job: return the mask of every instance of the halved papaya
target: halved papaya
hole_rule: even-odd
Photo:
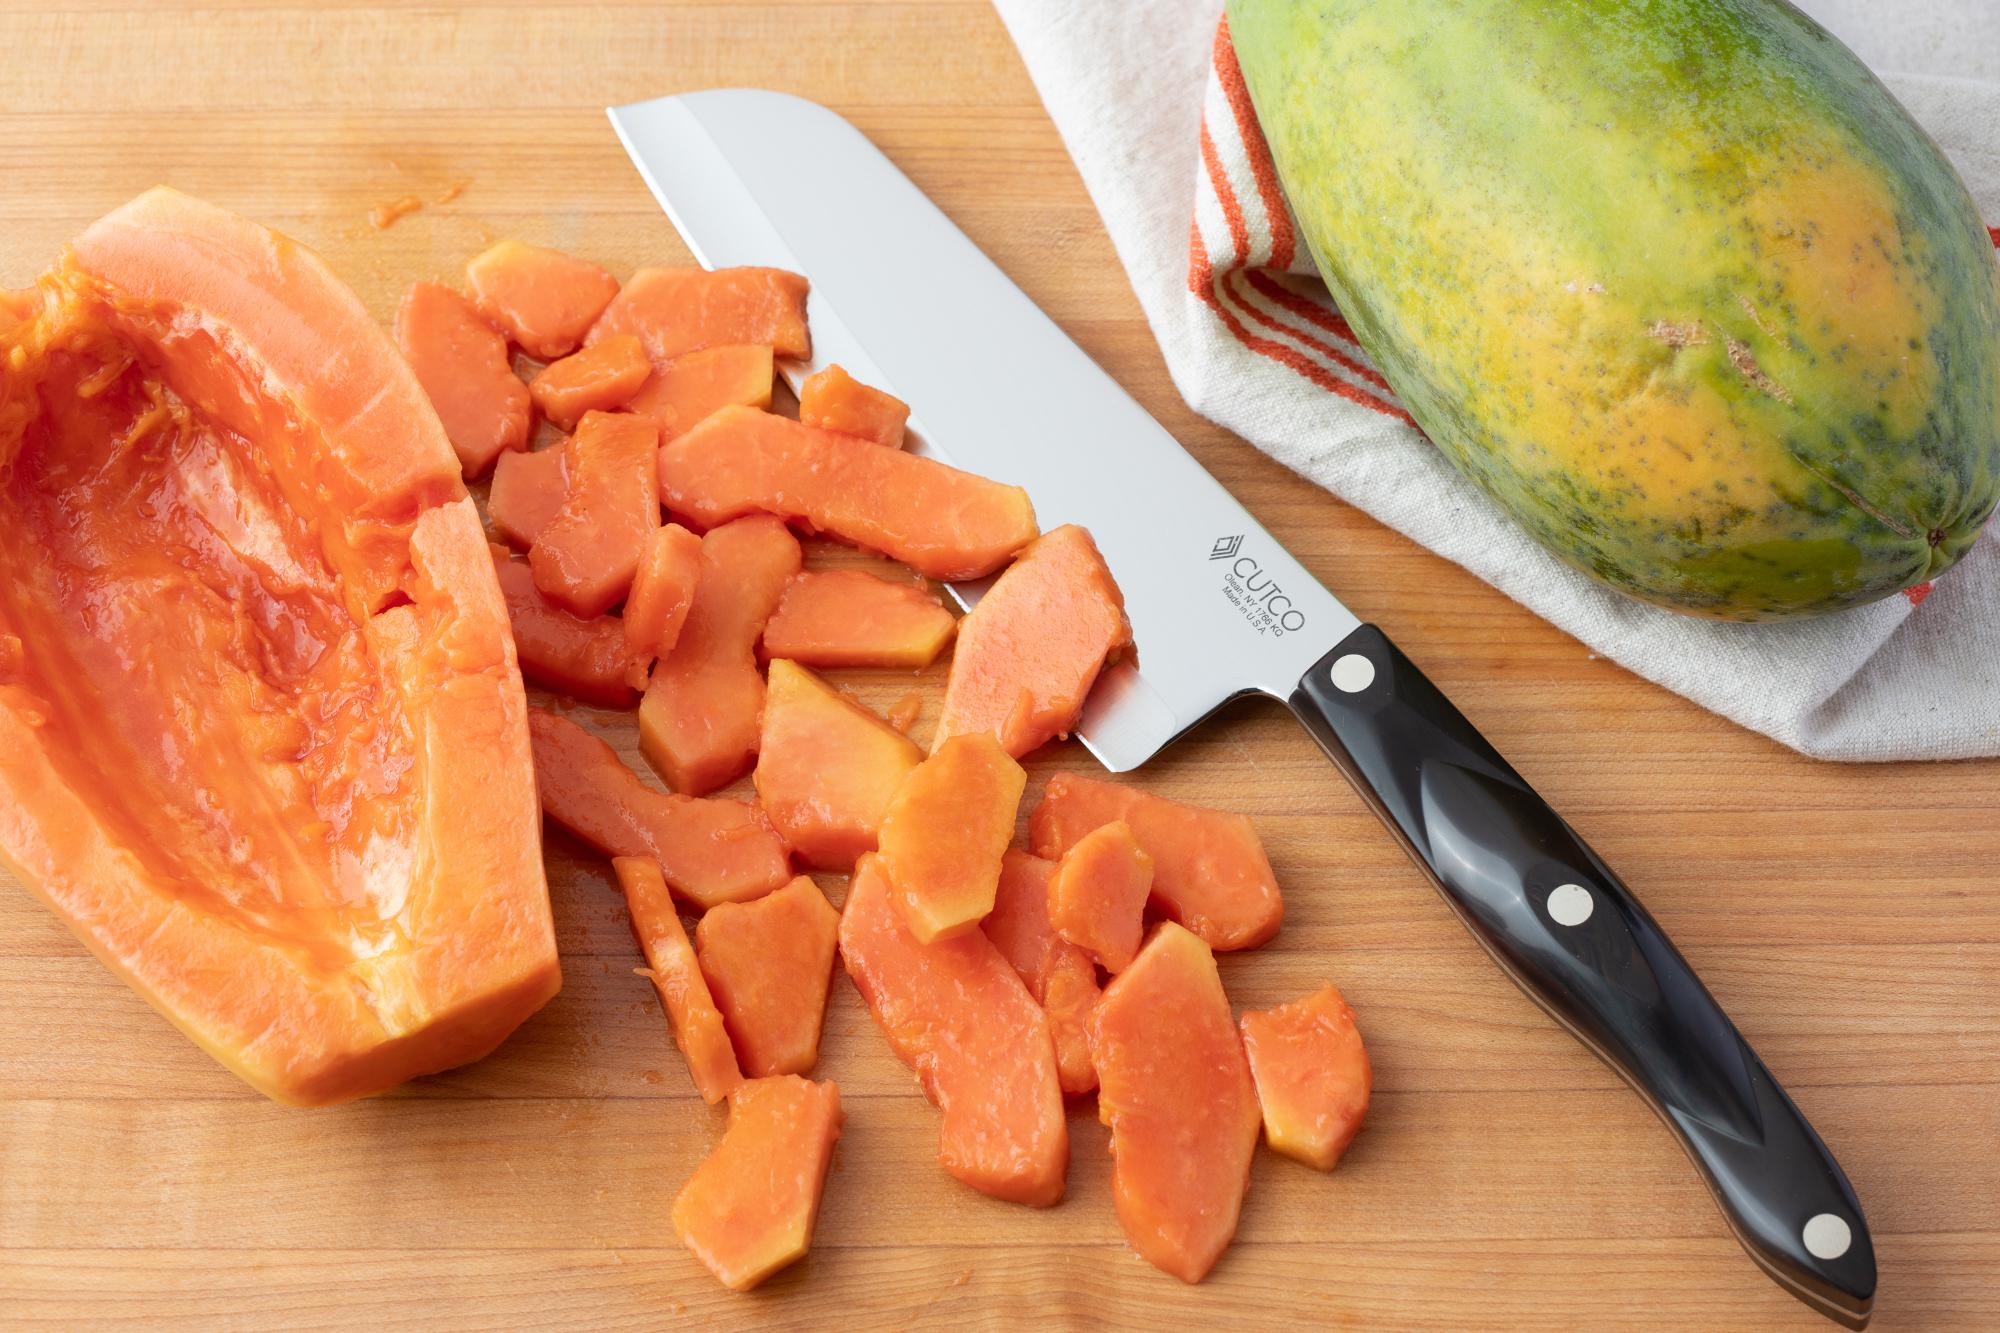
[[[773,349],[754,345],[724,345],[689,353],[652,366],[650,375],[624,405],[624,410],[649,416],[660,425],[663,441],[672,441],[717,410],[728,405],[768,409],[772,400],[774,377]]]
[[[1032,1206],[1053,1206],[1063,1195],[1069,1146],[1059,1077],[1047,1018],[1006,959],[981,931],[925,945],[907,930],[877,856],[868,853],[858,861],[842,911],[839,939],[842,962],[898,1056],[916,1070],[926,1094],[941,1112],[938,1159],[947,1172],[986,1195]]]
[[[492,546],[490,552],[509,618],[521,673],[528,679],[587,703],[609,708],[630,708],[637,694],[627,679],[631,657],[620,621],[611,616],[579,617],[547,600],[535,586],[529,564],[511,556],[503,547]]]
[[[559,510],[568,492],[568,443],[566,439],[534,451],[506,451],[496,459],[487,498],[487,516],[495,534],[511,545],[526,550]]]
[[[862,853],[875,850],[883,816],[903,779],[924,757],[910,740],[864,706],[788,660],[771,661],[754,778],[761,803],[794,853],[815,868],[846,871]]]
[[[751,516],[712,530],[702,538],[702,567],[692,605],[673,650],[656,663],[639,711],[641,750],[648,762],[677,792],[702,795],[740,776],[756,755],[765,688],[755,660],[754,647],[787,582],[799,569],[802,556],[796,539],[773,517]]]
[[[1133,642],[1121,594],[1088,532],[1067,524],[1036,539],[1000,577],[960,624],[935,744],[948,737],[978,731],[995,735],[1016,758],[1072,730],[1102,666]]]
[[[548,364],[529,381],[530,396],[545,418],[562,430],[571,430],[586,412],[610,410],[624,405],[639,391],[653,371],[642,344],[635,335],[620,335]]]
[[[1278,931],[1283,915],[1283,903],[1275,877],[1252,822],[1243,815],[1182,804],[1125,785],[1061,771],[1049,778],[1043,798],[1030,817],[1030,842],[1037,855],[1057,860],[1086,835],[1103,825],[1123,820],[1154,863],[1150,904],[1219,950],[1247,949],[1262,944]]]
[[[838,915],[811,878],[802,874],[785,886],[751,902],[719,905],[704,913],[696,931],[696,950],[704,978],[722,1013],[742,1070],[751,1078],[807,1073],[815,1065],[837,941]]]
[[[1054,864],[1011,847],[1004,855],[993,906],[980,927],[1013,966],[1047,1014],[1055,1046],[1062,1089],[1067,1096],[1086,1093],[1097,1084],[1088,1044],[1087,1019],[1100,994],[1095,965],[1083,950],[1056,935],[1049,918],[1049,881]]]
[[[657,863],[649,856],[613,857],[612,868],[626,899],[631,927],[647,964],[637,971],[653,983],[667,1015],[674,1042],[682,1054],[697,1092],[710,1104],[718,1102],[743,1081],[724,1019],[714,1000]]]
[[[491,561],[449,444],[416,379],[355,296],[305,247],[222,210],[163,188],[144,194],[87,229],[42,286],[47,302],[0,335],[0,857],[108,967],[218,1060],[273,1099],[316,1106],[357,1097],[485,1055],[558,989],[558,963],[536,831],[524,696]]]
[[[723,1137],[676,1197],[671,1214],[676,1233],[697,1259],[729,1289],[744,1292],[805,1255],[810,1247],[825,1180],[842,1121],[837,1084],[782,1076],[745,1082],[732,1092],[728,1125]]]
[[[617,281],[603,268],[561,252],[503,239],[469,262],[465,275],[474,301],[486,318],[505,332],[514,344],[537,359],[548,361],[570,354],[619,291]]]
[[[568,487],[563,503],[535,539],[529,556],[537,589],[554,602],[584,618],[600,615],[625,598],[651,535],[659,526],[656,461],[658,430],[648,419],[622,414],[595,412],[585,415],[567,446]]]
[[[814,667],[867,667],[920,670],[936,659],[954,632],[956,620],[933,592],[918,583],[890,581],[860,570],[840,569],[802,572],[788,586],[762,637],[766,657],[788,659]]]
[[[995,570],[1036,537],[1034,511],[1025,491],[955,469],[932,459],[888,449],[751,408],[725,406],[661,450],[661,497],[669,509],[709,527],[752,512],[771,513],[899,560],[931,578],[947,581],[978,578]]]
[[[607,306],[586,337],[589,345],[625,332],[640,336],[656,364],[719,345],[759,345],[771,347],[779,357],[804,358],[811,353],[805,306],[809,283],[801,276],[777,269],[748,267],[713,270],[651,267],[638,270]]]
[[[1131,1245],[1147,1261],[1190,1284],[1202,1280],[1234,1236],[1259,1134],[1261,1114],[1249,1067],[1211,951],[1199,938],[1170,921],[1158,926],[1134,963],[1110,982],[1091,1016],[1091,1044],[1099,1080],[1099,1116],[1111,1132],[1115,1210]]]
[[[895,890],[896,903],[913,934],[924,943],[971,932],[992,908],[1002,859],[1014,832],[1026,772],[988,736],[953,737],[906,775],[882,815],[879,836],[882,867]]]
[[[533,707],[528,710],[537,790],[546,816],[610,857],[650,857],[676,893],[701,908],[758,897],[790,879],[790,870],[783,844],[755,807],[735,800],[696,798],[660,792],[646,786],[607,743],[570,720]]]
[[[885,391],[862,384],[837,365],[831,365],[804,380],[799,393],[800,420],[806,424],[866,439],[891,448],[901,448],[910,409],[906,403]]]
[[[398,311],[395,330],[399,348],[423,388],[468,479],[483,474],[503,451],[524,449],[530,434],[532,407],[529,389],[513,372],[504,337],[459,293],[435,283],[420,282],[411,286]]]
[[[1331,1170],[1360,1130],[1372,1090],[1372,1070],[1351,1010],[1336,987],[1329,985],[1309,996],[1267,1010],[1244,1013],[1240,1020],[1241,1034],[1262,1109],[1265,1136],[1272,1148],[1320,1170]]]

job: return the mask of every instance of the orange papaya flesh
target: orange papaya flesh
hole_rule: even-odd
[[[868,709],[794,663],[781,659],[771,661],[754,779],[761,804],[793,852],[816,869],[847,871],[861,854],[875,850],[882,817],[902,780],[924,757],[913,743]]]
[[[677,643],[695,594],[701,570],[701,540],[678,524],[666,524],[656,528],[648,540],[623,611],[622,619],[627,645],[636,656],[647,660],[670,653]]]
[[[858,861],[840,918],[840,953],[845,967],[897,1055],[917,1072],[927,1096],[940,1110],[939,1160],[947,1173],[989,1196],[1033,1206],[1051,1206],[1062,1197],[1069,1150],[1060,1083],[1047,1019],[1008,962],[981,931],[924,945],[906,929],[878,857],[870,853]]]
[[[934,593],[919,584],[886,580],[860,570],[805,571],[789,584],[762,636],[764,652],[769,658],[784,658],[815,667],[862,667],[920,670],[932,663],[950,640],[957,622]]]
[[[593,411],[584,417],[566,449],[568,488],[562,505],[536,538],[529,553],[536,586],[548,599],[582,617],[599,616],[625,598],[649,540],[660,524],[656,463],[658,430],[648,419]]]
[[[608,616],[581,618],[547,600],[535,586],[528,564],[509,555],[503,547],[489,548],[508,615],[521,673],[530,680],[589,704],[613,708],[631,708],[636,694],[626,679],[631,660],[620,621]]]
[[[892,448],[901,448],[910,408],[893,395],[854,380],[841,366],[833,365],[805,379],[799,393],[800,420],[808,425],[861,438]]]
[[[960,624],[937,734],[938,739],[978,731],[996,735],[1011,755],[1020,756],[1072,730],[1102,666],[1133,642],[1122,596],[1088,532],[1068,524],[1041,536],[1007,569]]]
[[[529,439],[532,411],[530,392],[512,370],[505,340],[465,297],[436,283],[416,283],[409,289],[398,311],[395,332],[400,351],[424,389],[467,478],[483,475],[502,451],[523,449]]]
[[[29,319],[40,308],[40,299],[36,288],[22,289],[0,289],[0,330],[8,329]]]
[[[1026,772],[987,735],[957,737],[938,747],[902,780],[882,816],[879,838],[882,867],[894,888],[897,907],[914,936],[923,943],[971,932],[992,909],[1003,856],[1011,840]]]
[[[649,376],[624,404],[624,410],[649,416],[660,425],[663,441],[671,441],[723,406],[747,406],[765,410],[771,405],[775,370],[772,350],[769,346],[725,345],[683,355],[653,366]]]
[[[141,196],[85,230],[0,342],[0,859],[104,964],[205,1051],[268,1097],[305,1106],[345,1101],[484,1056],[558,989],[560,978],[534,825],[525,712],[504,609],[459,467],[415,377],[362,305],[310,250],[232,214],[163,188]]]
[[[527,550],[559,510],[568,492],[568,440],[563,440],[539,450],[505,451],[495,461],[487,499],[487,516],[496,535],[513,546]]]
[[[702,539],[702,565],[693,602],[673,650],[656,661],[639,713],[642,755],[675,791],[701,796],[742,775],[756,754],[765,687],[755,661],[754,647],[788,580],[798,572],[802,556],[797,541],[778,519],[754,515],[709,531]]]
[[[1199,938],[1170,921],[1157,927],[1135,962],[1108,984],[1090,1019],[1092,1049],[1099,1081],[1099,1118],[1110,1128],[1115,1211],[1131,1245],[1149,1262],[1188,1283],[1200,1282],[1233,1238],[1262,1121],[1250,1071],[1210,949]]]
[[[782,842],[754,806],[734,800],[694,798],[656,791],[643,783],[608,744],[572,721],[541,709],[528,709],[537,787],[545,816],[610,857],[647,857],[657,864],[674,892],[701,909],[754,899],[787,882],[791,873]]]
[[[1323,1171],[1333,1168],[1362,1126],[1372,1087],[1372,1070],[1351,1009],[1331,984],[1316,993],[1265,1011],[1246,1012],[1240,1019],[1241,1035],[1262,1109],[1265,1136],[1271,1148]]]
[[[640,340],[635,335],[620,335],[546,365],[528,383],[534,407],[561,430],[571,430],[586,412],[611,410],[629,402],[653,372]]]
[[[744,1292],[805,1255],[810,1247],[824,1184],[842,1122],[837,1085],[783,1076],[744,1082],[731,1094],[729,1123],[721,1140],[679,1193],[671,1210],[676,1233],[697,1259],[728,1288]]]
[[[717,1008],[657,863],[648,856],[614,857],[611,864],[627,902],[632,928],[647,964],[640,972],[653,982],[666,1012],[675,1044],[681,1051],[697,1090],[706,1102],[717,1103],[743,1081],[722,1014]]]
[[[1253,825],[1242,815],[1186,805],[1115,783],[1064,772],[1052,776],[1030,820],[1030,844],[1037,855],[1057,860],[1089,832],[1114,821],[1124,820],[1154,863],[1150,905],[1195,933],[1217,951],[1254,948],[1276,934],[1283,916],[1282,897]]]
[[[617,281],[600,267],[555,250],[503,239],[469,262],[465,275],[474,302],[486,319],[504,332],[514,344],[538,360],[549,361],[570,355],[619,291]]]
[[[1049,918],[1058,936],[1088,952],[1111,973],[1121,972],[1135,958],[1143,936],[1144,912],[1153,877],[1153,861],[1138,842],[1129,825],[1121,820],[1102,825],[1077,840],[1064,854],[1049,882]]]
[[[702,972],[723,1016],[742,1070],[751,1078],[807,1073],[815,1065],[837,941],[838,915],[810,877],[800,875],[785,886],[749,903],[718,905],[703,916],[696,930],[696,949]]]
[[[963,472],[938,462],[745,407],[724,407],[661,449],[661,494],[669,509],[707,527],[754,512],[771,513],[905,563],[930,578],[948,581],[983,577],[1004,563],[1037,535],[1032,506],[1024,491]]]
[[[748,267],[717,270],[649,267],[636,271],[590,329],[585,342],[592,345],[618,334],[638,334],[654,363],[668,362],[688,354],[723,345],[758,345],[772,348],[778,356],[803,359],[811,354],[806,315],[807,281],[783,270]]]
[[[1048,1017],[1055,1046],[1061,1087],[1065,1095],[1081,1095],[1097,1085],[1088,1047],[1087,1018],[1100,993],[1095,966],[1081,949],[1058,936],[1050,924],[1048,883],[1054,864],[1011,847],[1004,855],[992,910],[981,923],[981,929],[1013,966]]]
[[[910,735],[922,712],[923,696],[915,691],[904,694],[892,707],[886,715],[886,719],[893,728],[905,735]]]

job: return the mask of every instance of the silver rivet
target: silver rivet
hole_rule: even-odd
[[[1547,899],[1547,910],[1551,918],[1558,924],[1568,927],[1579,926],[1590,917],[1594,908],[1594,898],[1585,886],[1569,883],[1555,887]]]
[[[1330,679],[1335,687],[1345,693],[1357,693],[1367,688],[1375,679],[1375,667],[1371,660],[1362,654],[1350,653],[1338,658],[1331,668]]]
[[[1808,1252],[1815,1257],[1824,1260],[1838,1259],[1849,1250],[1853,1236],[1848,1223],[1839,1216],[1829,1213],[1821,1213],[1808,1220],[1802,1231],[1802,1240]]]

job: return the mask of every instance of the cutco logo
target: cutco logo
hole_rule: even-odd
[[[1258,633],[1279,637],[1302,630],[1306,623],[1305,617],[1277,581],[1268,574],[1254,556],[1242,553],[1243,536],[1239,534],[1217,539],[1210,548],[1209,561],[1229,561],[1223,572],[1223,595]]]

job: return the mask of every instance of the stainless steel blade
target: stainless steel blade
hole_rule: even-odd
[[[1228,699],[1252,691],[1287,697],[1308,667],[1359,623],[853,125],[816,103],[764,90],[716,90],[611,108],[609,116],[624,146],[692,252],[708,267],[769,264],[809,278],[814,360],[782,367],[791,383],[832,362],[912,403],[911,448],[968,470],[1027,488],[1044,529],[1075,522],[1090,530],[1124,592],[1138,647],[1137,662],[1109,671],[1092,695],[1078,734],[1114,773],[1136,767]],[[953,590],[970,605],[977,586]]]

